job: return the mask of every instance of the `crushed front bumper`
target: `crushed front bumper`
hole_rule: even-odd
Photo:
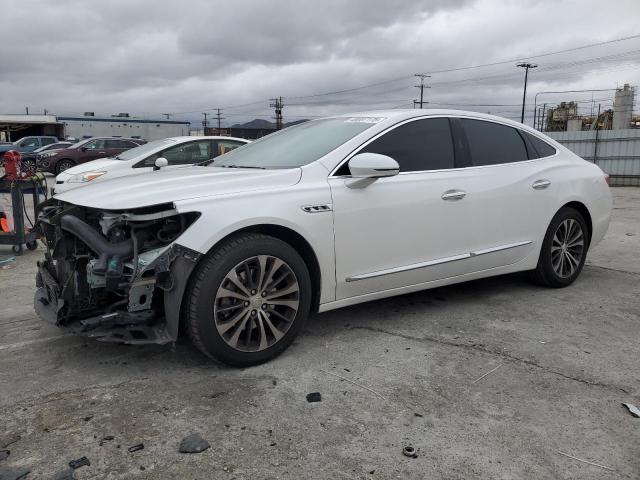
[[[132,344],[164,344],[174,342],[178,335],[181,307],[188,280],[201,255],[201,254],[175,244],[170,250],[171,254],[166,258],[171,258],[168,278],[164,280],[165,286],[154,285],[156,291],[164,295],[164,315],[159,315],[153,310],[128,311],[120,310],[106,312],[80,319],[68,319],[62,314],[65,304],[61,287],[48,268],[47,260],[38,263],[38,270],[36,276],[36,291],[34,295],[34,308],[39,317],[50,323],[73,333],[95,338],[99,341]]]

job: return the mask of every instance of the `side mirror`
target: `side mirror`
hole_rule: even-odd
[[[164,167],[168,166],[168,161],[167,159],[163,157],[160,157],[156,159],[154,163],[154,170],[158,170]]]
[[[89,148],[84,146],[79,149],[83,152],[84,152],[88,150],[88,149]]]
[[[399,164],[392,158],[388,156],[374,153],[360,153],[351,158],[348,163],[350,173],[353,178],[368,178],[373,179],[394,176],[398,174],[400,169]]]

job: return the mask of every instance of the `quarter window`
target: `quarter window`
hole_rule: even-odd
[[[472,164],[478,166],[502,164],[523,161],[528,159],[527,149],[523,138],[518,131],[514,128],[496,123],[480,120],[464,119],[460,119],[468,141]]]
[[[450,125],[447,118],[433,118],[412,121],[395,128],[367,145],[360,151],[386,155],[395,159],[398,163],[402,172],[448,169],[454,168],[454,150]]]
[[[525,132],[521,132],[527,139],[529,143],[533,148],[533,151],[530,151],[529,159],[533,159],[538,158],[542,158],[554,155],[556,153],[556,149],[543,140],[542,140],[535,136]]]
[[[231,141],[219,141],[221,140],[217,141],[217,149],[216,156],[222,155],[243,145],[245,144],[243,143]]]

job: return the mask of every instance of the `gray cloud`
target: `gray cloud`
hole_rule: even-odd
[[[123,111],[154,117],[164,112],[187,112],[259,101],[254,105],[225,110],[229,124],[271,113],[266,99],[278,95],[285,97],[285,116],[312,116],[383,107],[408,106],[416,94],[414,73],[509,59],[635,34],[640,6],[635,0],[618,1],[615,6],[593,0],[563,2],[548,0],[529,2],[481,0],[434,1],[374,0],[275,1],[239,0],[232,2],[197,0],[186,2],[113,0],[105,3],[80,0],[6,0],[3,5],[3,27],[0,31],[0,65],[0,111],[10,113],[47,109],[59,113],[75,113],[90,110],[106,114]],[[640,84],[640,40],[635,40],[539,59],[540,68],[532,72],[530,92],[571,89],[613,87],[625,82]],[[522,71],[511,64],[433,75],[428,96],[434,105],[497,104],[468,108],[516,116],[521,95]],[[314,93],[352,88],[395,78],[399,80],[366,89],[328,96],[296,98]],[[199,121],[201,115],[186,113],[175,117]],[[631,52],[622,57],[610,58],[622,52]],[[549,102],[562,99],[548,95]]]

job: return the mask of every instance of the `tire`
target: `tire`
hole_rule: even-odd
[[[75,166],[75,162],[73,160],[69,159],[63,159],[59,161],[58,161],[55,166],[55,174],[57,175],[66,170]]]
[[[574,282],[581,272],[586,258],[590,239],[587,224],[581,213],[571,207],[563,207],[552,219],[545,235],[536,269],[531,272],[531,277],[534,282],[548,287],[557,288],[565,287]]]
[[[28,250],[32,251],[37,249],[37,241],[33,240],[35,241],[25,243]]]
[[[306,263],[292,246],[276,238],[260,234],[240,234],[225,241],[208,254],[196,269],[185,299],[187,306],[185,325],[192,343],[207,356],[232,366],[244,367],[263,363],[277,356],[291,344],[302,328],[308,317],[311,301],[311,282]]]

